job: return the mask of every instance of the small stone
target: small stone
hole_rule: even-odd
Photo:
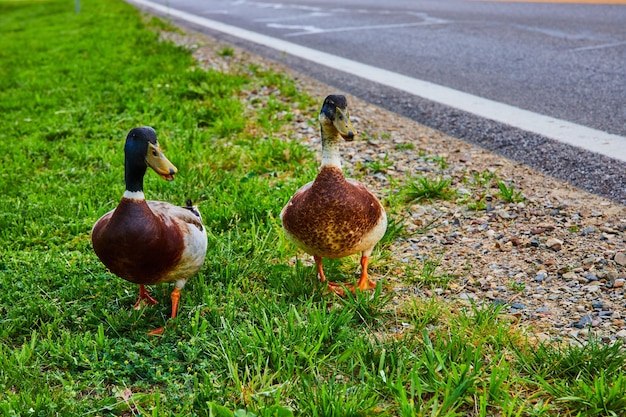
[[[512,303],[511,306],[514,309],[521,310],[526,308],[526,306],[524,304],[520,303]]]
[[[503,209],[496,211],[496,214],[503,219],[510,219],[511,217],[507,211]]]
[[[577,274],[575,272],[571,271],[564,274],[563,275],[563,279],[568,280],[573,280],[577,278]]]
[[[602,233],[600,240],[604,241],[609,240],[611,240],[614,236],[615,235],[604,233]]]
[[[553,238],[551,238],[546,241],[546,246],[554,250],[555,251],[560,251],[562,247],[563,243],[563,241],[559,239]]]
[[[616,336],[621,339],[626,340],[626,329],[622,330],[620,330],[620,331],[616,333]]]
[[[540,343],[545,343],[549,342],[551,338],[548,334],[541,332],[535,335]]]
[[[625,266],[626,264],[626,253],[624,252],[619,252],[615,254],[614,261],[618,264],[622,266]]]
[[[457,297],[461,300],[466,300],[466,301],[470,300],[474,300],[476,296],[472,293],[462,293]]]
[[[585,276],[588,282],[597,281],[598,281],[598,277],[594,274],[590,273]]]
[[[535,234],[533,235],[545,233],[547,231],[552,231],[556,228],[555,227],[554,225],[546,224],[540,224],[535,228],[531,230],[531,234]]]
[[[583,315],[579,321],[573,324],[574,327],[578,329],[582,329],[591,324],[592,324],[593,319],[591,315],[587,314]]]
[[[591,226],[587,226],[581,231],[581,235],[584,236],[586,236],[590,234],[595,233],[596,229],[595,228]]]
[[[534,279],[536,281],[534,282],[539,282],[539,283],[543,282],[546,278],[547,277],[547,273],[546,273],[542,271],[542,272],[537,273]]]
[[[604,304],[600,301],[593,301],[592,304],[592,308],[596,310],[601,310],[603,308]]]
[[[618,231],[612,228],[605,226],[601,226],[600,229],[603,232],[609,234],[618,234]]]
[[[625,281],[625,279],[621,278],[617,278],[613,283],[612,287],[615,288],[620,288],[624,287]]]
[[[595,262],[595,258],[592,256],[586,258],[582,260],[583,265],[591,265]]]

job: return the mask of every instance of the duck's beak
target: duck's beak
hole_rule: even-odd
[[[347,108],[343,109],[337,107],[335,111],[335,117],[333,121],[335,127],[341,136],[347,141],[353,141],[356,131],[351,122],[349,116]]]
[[[174,176],[177,172],[177,168],[166,158],[158,144],[148,143],[148,152],[146,156],[146,163],[159,175],[166,180],[170,181],[174,179]]]

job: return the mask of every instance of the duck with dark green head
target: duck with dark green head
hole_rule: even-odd
[[[139,127],[131,130],[127,136],[124,149],[125,157],[125,175],[126,189],[117,207],[104,215],[96,222],[92,230],[92,243],[95,253],[107,268],[116,275],[139,285],[139,298],[134,307],[139,309],[143,301],[151,305],[157,303],[144,286],[174,281],[175,287],[171,295],[171,319],[176,317],[181,290],[189,278],[198,272],[204,263],[207,247],[207,235],[199,210],[188,201],[186,206],[177,206],[166,202],[146,200],[143,189],[143,181],[147,167],[151,167],[155,172],[167,181],[172,181],[178,169],[166,158],[158,144],[156,133],[151,127]],[[162,334],[163,327],[154,330],[149,334]]]
[[[322,157],[321,166],[315,180],[304,185],[297,191],[283,209],[281,215],[282,224],[286,237],[298,247],[313,256],[322,282],[327,282],[322,265],[323,258],[340,258],[361,252],[361,274],[356,286],[361,290],[374,289],[375,283],[368,277],[368,268],[369,258],[375,245],[384,235],[387,224],[386,213],[379,200],[358,181],[344,177],[341,165],[340,146],[342,140],[353,141],[356,132],[350,120],[345,95],[329,95],[324,101],[319,116],[322,144]],[[329,290],[343,295],[343,286],[328,281]],[[354,286],[348,285],[349,289],[354,290]]]

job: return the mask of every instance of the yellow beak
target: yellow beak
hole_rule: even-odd
[[[176,167],[166,158],[158,144],[148,143],[148,152],[146,156],[146,161],[147,165],[151,167],[156,173],[166,180],[169,181],[173,180],[175,175],[178,171]]]
[[[342,137],[347,141],[353,141],[356,131],[351,122],[349,118],[348,110],[343,110],[339,108],[336,108],[335,113],[335,118],[333,121],[334,126]]]

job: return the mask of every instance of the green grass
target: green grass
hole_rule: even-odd
[[[521,190],[516,190],[514,184],[507,185],[507,183],[499,179],[495,171],[487,170],[479,172],[473,171],[470,176],[466,175],[462,178],[462,183],[474,189],[473,193],[461,196],[457,201],[460,204],[464,205],[470,210],[477,211],[484,210],[493,203],[497,203],[497,200],[493,200],[493,197],[497,197],[497,199],[505,203],[519,203],[525,201]]]
[[[451,186],[451,181],[452,180],[440,177],[434,179],[424,176],[408,177],[403,190],[401,191],[407,201],[417,201],[442,199],[445,200],[451,199],[455,194],[454,190]]]
[[[495,195],[500,198],[507,203],[515,203],[522,202],[524,199],[522,195],[521,191],[516,191],[514,185],[507,186],[503,181],[498,181],[497,185],[500,191]]]
[[[293,103],[314,121],[322,98],[305,96],[286,75],[250,65],[227,74],[197,68],[188,51],[169,43],[159,43],[155,30],[179,30],[161,19],[143,17],[126,3],[113,0],[81,1],[81,14],[74,13],[73,1],[0,1],[0,139],[4,161],[0,177],[0,416],[234,416],[442,416],[537,416],[618,415],[624,408],[623,345],[536,346],[526,341],[497,307],[471,305],[461,309],[438,300],[417,298],[400,306],[390,301],[394,291],[381,278],[399,269],[387,257],[397,237],[406,233],[400,216],[393,221],[385,241],[372,258],[372,275],[380,281],[375,291],[338,299],[324,294],[313,267],[300,263],[305,258],[284,240],[278,213],[295,189],[316,175],[315,154],[290,138]],[[108,273],[92,251],[89,234],[94,221],[117,204],[123,191],[123,141],[130,127],[153,125],[170,160],[180,169],[175,181],[166,182],[149,172],[145,180],[147,197],[183,204],[188,197],[198,204],[210,234],[206,266],[184,288],[178,318],[170,322],[163,337],[148,337],[146,333],[168,319],[170,285],[151,288],[160,305],[132,310],[138,288]],[[398,278],[438,286],[452,278],[434,262],[422,264],[419,274],[401,274]],[[351,281],[358,258],[330,262],[327,273]],[[275,93],[246,104],[247,93],[267,87]],[[394,214],[407,211],[407,203],[392,198]],[[228,48],[217,54],[228,58]]]

